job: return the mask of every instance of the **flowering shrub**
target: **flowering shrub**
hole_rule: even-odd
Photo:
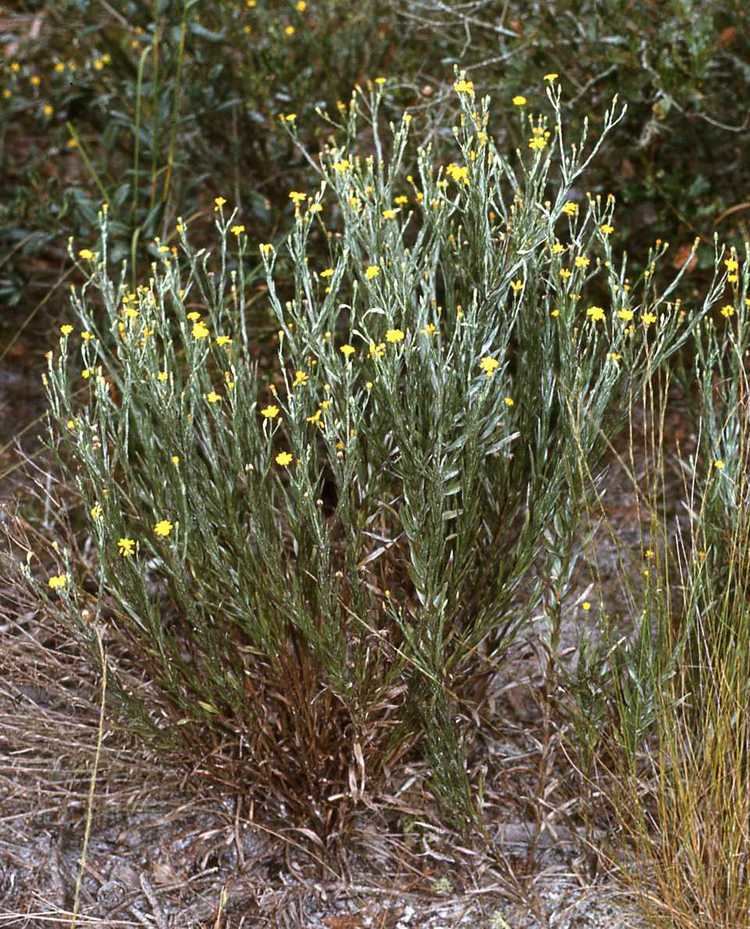
[[[354,806],[383,783],[406,752],[419,750],[430,763],[435,792],[460,820],[472,816],[473,800],[464,762],[465,702],[496,668],[519,630],[542,601],[560,603],[569,580],[572,538],[585,489],[631,398],[690,336],[719,295],[713,286],[702,305],[688,311],[672,296],[678,280],[660,286],[656,267],[667,245],[657,242],[644,273],[634,281],[612,247],[614,198],[571,199],[571,191],[603,141],[565,144],[556,76],[547,75],[547,113],[528,113],[525,100],[514,101],[525,150],[505,155],[492,138],[488,101],[477,101],[472,82],[460,74],[454,86],[460,109],[451,152],[411,144],[408,114],[383,134],[378,116],[383,90],[377,82],[355,97],[320,158],[321,185],[316,192],[291,191],[295,220],[284,245],[255,244],[223,196],[213,203],[221,246],[216,258],[191,246],[187,222],[178,222],[179,252],[160,244],[149,278],[131,291],[126,268],[117,279],[108,254],[108,213],[103,210],[101,245],[77,252],[90,279],[72,296],[78,322],[66,324],[46,376],[54,435],[64,468],[79,489],[97,560],[91,571],[71,561],[49,579],[48,596],[58,599],[86,637],[91,621],[104,623],[116,658],[111,675],[134,725],[174,750],[196,754],[211,777],[260,792],[266,815],[290,815],[323,839],[334,836]],[[276,364],[259,352],[258,275],[277,329]],[[327,244],[327,264],[310,257],[313,235]],[[362,120],[370,124],[371,148],[357,151]],[[624,113],[615,102],[605,115],[604,135]]]

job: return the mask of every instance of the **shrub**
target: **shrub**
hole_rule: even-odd
[[[284,246],[252,245],[240,219],[221,196],[214,203],[220,246],[217,258],[191,246],[186,222],[178,222],[179,254],[164,245],[147,281],[130,291],[126,267],[116,279],[108,251],[108,216],[103,210],[100,251],[78,251],[91,277],[72,298],[83,332],[67,323],[46,374],[54,438],[64,471],[80,490],[85,526],[96,550],[96,565],[64,564],[48,584],[85,638],[90,632],[82,608],[105,625],[117,659],[110,674],[132,723],[168,748],[200,756],[201,770],[223,783],[238,784],[264,797],[264,816],[291,817],[324,841],[336,836],[356,804],[382,785],[404,754],[418,748],[430,762],[434,789],[446,808],[464,823],[475,814],[464,758],[468,726],[455,724],[542,600],[558,618],[574,537],[591,474],[597,480],[607,439],[618,431],[631,398],[685,342],[717,297],[716,288],[691,312],[669,299],[678,281],[657,285],[658,244],[644,273],[635,281],[611,248],[614,199],[573,202],[568,195],[602,142],[565,145],[558,85],[549,84],[549,115],[516,112],[527,148],[507,158],[490,135],[488,103],[477,101],[472,83],[460,75],[455,84],[461,110],[450,153],[411,145],[409,115],[381,133],[382,87],[376,83],[355,96],[320,160],[321,183],[318,192],[291,191],[295,221]],[[277,364],[258,351],[258,274],[278,330]],[[330,249],[327,267],[309,256],[314,234]],[[615,102],[604,118],[605,134],[623,117]],[[363,121],[369,126],[371,149],[356,151]]]

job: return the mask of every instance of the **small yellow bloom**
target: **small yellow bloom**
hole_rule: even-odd
[[[303,192],[293,190],[289,192],[289,199],[291,199],[296,206],[297,206],[305,202],[307,198],[307,194]]]
[[[406,334],[400,329],[388,329],[385,334],[386,342],[393,344],[398,343],[404,340]]]
[[[133,539],[126,537],[118,539],[117,545],[120,555],[124,557],[129,557],[133,555],[136,543]]]
[[[727,304],[721,308],[720,312],[723,317],[729,318],[734,315],[735,310],[731,304]]]
[[[214,200],[214,207],[216,211],[220,211],[227,201],[223,196],[217,196]]]
[[[382,358],[385,353],[385,343],[377,343],[371,342],[369,348],[369,356],[374,359],[378,359]]]
[[[309,379],[309,375],[303,371],[297,370],[293,381],[292,386],[295,387],[306,384]]]
[[[510,286],[514,294],[518,294],[522,290],[524,282],[519,279],[511,282]]]
[[[607,355],[607,360],[614,362],[619,362],[622,357],[621,353],[613,352],[609,352]]]
[[[86,330],[81,333],[81,337],[83,341],[88,342],[94,340],[94,335],[90,331]]]
[[[399,195],[394,198],[394,203],[399,206],[406,205],[408,202],[408,197],[405,195]]]
[[[385,209],[382,214],[383,218],[387,220],[392,220],[396,218],[398,211],[395,209]]]
[[[380,76],[375,78],[374,83],[379,86],[383,86],[386,82],[386,78],[381,76]]]
[[[513,398],[509,397],[504,397],[504,402],[507,407],[511,407],[515,404]]]
[[[581,269],[585,269],[589,266],[590,262],[590,258],[583,256],[577,256],[574,263],[576,267]]]
[[[380,273],[380,268],[376,265],[369,265],[365,271],[365,276],[367,280],[371,280],[377,277]]]
[[[450,163],[446,168],[446,174],[457,183],[469,184],[469,178],[468,167],[459,165],[455,163]]]
[[[557,255],[563,253],[565,250],[565,246],[558,242],[555,242],[551,247],[551,253]]]
[[[159,521],[154,525],[153,530],[156,535],[160,537],[165,538],[169,536],[173,529],[173,524],[169,519],[164,519]]]
[[[420,330],[424,335],[431,336],[436,332],[436,326],[432,323],[428,323]]]
[[[292,124],[296,121],[297,115],[296,113],[288,113],[290,114],[283,115],[282,118],[285,122]]]
[[[48,103],[43,106],[43,112],[46,118],[50,118],[54,113],[54,107]]]
[[[715,459],[712,464],[715,469],[721,471],[725,469],[725,461],[721,459]]]
[[[259,251],[263,257],[268,257],[273,251],[273,245],[269,243],[259,243]]]
[[[587,309],[586,314],[588,318],[595,322],[605,320],[605,313],[602,307],[596,306],[591,306]]]
[[[185,316],[189,321],[196,322],[201,319],[201,314],[196,311],[191,311]]]
[[[102,516],[103,512],[101,505],[95,504],[90,510],[90,515],[92,519],[98,519]]]
[[[345,344],[339,347],[340,352],[348,359],[352,355],[356,353],[356,348],[349,344]]]
[[[290,37],[294,35],[296,31],[295,27],[292,25],[288,25],[284,28],[284,32],[286,36]]]
[[[65,324],[60,327],[60,331],[63,336],[68,336],[74,331],[74,327],[69,324]]]
[[[515,106],[522,107],[527,104],[527,98],[522,95],[517,95],[512,98],[512,102]]]
[[[292,454],[288,452],[280,452],[275,459],[276,463],[282,467],[287,467],[294,461]]]
[[[614,227],[609,224],[602,224],[599,228],[600,232],[604,235],[609,235],[614,232]]]
[[[192,333],[193,337],[197,340],[201,340],[206,338],[210,335],[209,330],[206,326],[202,321],[197,321],[192,328]]]
[[[738,270],[738,261],[734,258],[729,258],[724,261],[725,267],[728,272],[733,272]]]
[[[528,140],[528,147],[533,150],[537,151],[541,151],[545,148],[547,144],[547,140],[542,136],[535,136]]]
[[[581,605],[582,609],[587,612],[591,610],[591,603],[588,601],[584,601]]]
[[[48,587],[53,590],[57,590],[64,589],[68,583],[68,574],[61,574],[49,577],[48,582]]]
[[[334,272],[334,269],[329,267],[325,269],[320,272],[320,278],[327,279],[333,276]]]
[[[94,368],[85,368],[81,373],[82,379],[86,380],[90,379],[95,372]]]
[[[93,260],[95,257],[95,253],[91,250],[87,248],[79,250],[78,254],[81,259],[86,260]]]
[[[348,159],[344,158],[337,161],[333,163],[332,168],[338,173],[343,173],[351,169],[351,163]]]
[[[215,404],[221,401],[221,396],[217,393],[214,390],[206,394],[206,399],[209,404]]]
[[[30,83],[35,87],[39,87],[41,83],[41,78],[37,75],[32,75],[30,79]]]
[[[550,72],[543,76],[544,81],[550,83],[555,81],[559,76],[559,74],[555,72]]]
[[[159,382],[166,382],[168,379],[168,372],[165,370],[157,372],[157,378]]]
[[[460,94],[474,95],[474,86],[473,82],[462,78],[454,83],[454,91]]]
[[[550,313],[551,317],[556,318],[560,316],[560,310],[557,308],[553,308]]]
[[[224,335],[219,335],[215,340],[215,344],[221,347],[225,347],[231,344],[232,340],[230,336]]]
[[[560,271],[560,277],[564,280],[566,280],[570,278],[572,273],[569,269],[563,267]]]
[[[656,322],[658,317],[654,314],[648,312],[641,314],[640,318],[644,326],[647,327]]]
[[[500,365],[499,361],[491,357],[484,357],[479,363],[480,369],[485,373],[487,377],[491,377]]]
[[[180,461],[180,457],[177,455],[172,455],[170,460],[173,465],[179,465]]]
[[[307,5],[306,0],[300,0],[294,5],[297,12],[303,13],[307,9]]]
[[[633,320],[634,316],[634,312],[631,310],[623,308],[618,311],[617,314],[618,318],[625,322],[629,322]]]
[[[268,419],[273,419],[279,415],[280,411],[279,407],[275,405],[270,404],[260,410],[262,416]]]
[[[578,204],[572,201],[567,201],[562,208],[562,212],[566,215],[570,216],[574,216],[578,214],[579,210]]]
[[[232,226],[230,231],[237,237],[244,233],[245,233],[246,229],[244,225],[240,224],[237,224]]]

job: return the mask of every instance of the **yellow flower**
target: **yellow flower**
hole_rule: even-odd
[[[550,313],[551,317],[556,318],[560,316],[560,310],[556,308],[553,308]]]
[[[519,279],[511,282],[510,286],[514,294],[520,292],[523,287],[523,281]]]
[[[33,75],[30,79],[30,83],[35,87],[39,87],[41,83],[41,78],[37,75]]]
[[[237,224],[232,226],[230,231],[237,237],[238,237],[246,231],[245,226],[241,224]]]
[[[275,405],[271,404],[265,407],[260,411],[262,416],[268,419],[273,419],[279,415],[280,411],[279,407]]]
[[[365,276],[367,280],[371,280],[377,277],[380,273],[380,268],[376,265],[369,265],[365,271]]]
[[[731,317],[735,313],[734,307],[730,304],[726,304],[728,305],[723,306],[720,311],[721,315],[727,318]]]
[[[398,343],[404,340],[405,336],[404,332],[400,329],[388,329],[385,334],[386,342],[393,344]]]
[[[614,232],[614,227],[609,224],[602,224],[599,228],[600,232],[604,235],[608,235]]]
[[[542,136],[535,136],[528,140],[528,147],[533,150],[542,151],[546,147],[547,143],[546,139]]]
[[[307,8],[307,3],[303,0],[299,0],[295,5],[297,12],[303,13]]]
[[[133,555],[136,543],[133,539],[126,537],[118,539],[117,545],[120,555],[124,557],[129,557]]]
[[[436,326],[432,323],[428,323],[420,330],[424,335],[431,336],[436,332]]]
[[[517,95],[512,98],[512,102],[515,106],[522,107],[527,104],[527,100],[525,96],[521,95]]]
[[[738,271],[738,261],[734,258],[729,258],[724,261],[725,266],[727,271],[729,272]]]
[[[499,366],[501,364],[495,358],[489,357],[484,357],[479,364],[480,369],[485,373],[487,377],[491,377]]]
[[[474,95],[474,86],[473,82],[462,78],[454,83],[454,91],[460,94]]]
[[[712,466],[717,470],[721,471],[725,469],[725,461],[722,459],[716,459],[712,462]]]
[[[201,319],[201,314],[196,311],[192,311],[188,313],[186,317],[189,321],[196,322]]]
[[[351,167],[351,163],[349,160],[344,158],[333,163],[332,168],[338,173],[342,173],[349,170]]]
[[[385,209],[382,214],[383,218],[387,220],[392,220],[396,218],[398,210],[394,209]]]
[[[73,326],[69,324],[65,324],[60,327],[60,331],[63,336],[67,336],[71,334],[74,330]]]
[[[511,407],[515,404],[513,398],[509,397],[504,397],[504,402],[506,406]]]
[[[94,368],[85,368],[81,373],[82,379],[86,380],[90,379],[95,372]]]
[[[98,519],[102,516],[103,512],[101,505],[95,504],[90,510],[90,515],[92,519]]]
[[[160,537],[165,538],[169,536],[173,529],[173,524],[169,519],[164,519],[159,521],[154,525],[153,530],[156,535]]]
[[[273,245],[269,243],[259,243],[259,251],[263,257],[268,257],[273,251]]]
[[[296,31],[295,27],[291,25],[287,25],[284,30],[285,35],[289,37],[293,36],[294,35]]]
[[[604,320],[605,314],[603,308],[596,306],[591,306],[587,309],[586,314],[588,318],[595,322]]]
[[[347,359],[356,352],[356,348],[349,344],[345,344],[340,347],[340,351]]]
[[[215,340],[215,344],[221,347],[224,347],[230,345],[232,341],[231,337],[224,335],[219,335]]]
[[[634,311],[623,308],[617,312],[618,318],[625,322],[630,322],[634,317]]]
[[[562,207],[562,211],[565,215],[572,216],[577,215],[579,208],[575,202],[571,201],[567,201]]]
[[[621,353],[613,352],[607,353],[607,360],[614,362],[619,362],[622,357]]]
[[[408,197],[405,195],[399,195],[394,198],[394,203],[399,206],[408,204]]]
[[[451,163],[446,167],[446,172],[451,179],[458,183],[468,184],[469,180],[468,167],[459,165],[455,163]]]
[[[177,455],[172,455],[170,460],[173,465],[179,465],[180,461],[180,457]]]
[[[304,203],[307,198],[307,194],[303,192],[293,190],[289,192],[289,199],[291,199],[296,206],[301,205],[299,204]]]
[[[591,610],[591,603],[588,601],[584,601],[581,606],[582,609],[587,612]]]
[[[167,381],[168,379],[168,373],[165,369],[164,371],[160,371],[157,373],[157,377],[158,381],[162,382],[162,383]]]
[[[316,214],[322,212],[323,208],[322,204],[318,202],[309,205],[308,212],[312,214]]]
[[[551,247],[551,252],[556,255],[565,252],[565,247],[561,243],[555,242]]]
[[[281,118],[285,121],[291,124],[295,122],[297,117],[297,113],[290,113],[285,115],[283,114]]]
[[[198,340],[206,338],[210,335],[209,330],[203,322],[199,321],[200,322],[196,322],[192,328],[192,334],[194,338]]]
[[[379,86],[383,86],[386,82],[386,78],[382,76],[379,76],[375,78],[374,83]]]
[[[648,312],[641,314],[640,318],[645,327],[649,326],[657,321],[657,315]]]
[[[226,199],[222,196],[217,196],[214,200],[214,207],[216,211],[220,211],[225,204],[227,203]]]
[[[287,467],[293,462],[293,457],[291,453],[287,452],[280,452],[275,459],[276,463],[282,467]]]
[[[78,254],[81,259],[86,260],[93,260],[95,257],[95,253],[87,248],[79,250]]]
[[[49,104],[45,104],[43,107],[43,112],[46,118],[51,117],[54,113],[54,107]]]
[[[577,268],[586,269],[590,263],[590,259],[584,256],[577,256],[574,263]]]
[[[369,357],[376,359],[382,358],[385,352],[385,343],[377,343],[371,342],[369,348]]]
[[[555,81],[559,77],[558,73],[554,72],[550,72],[543,76],[544,81],[550,83]]]
[[[567,280],[571,276],[572,272],[568,269],[564,268],[560,270],[560,276],[563,280]]]
[[[221,401],[221,396],[217,393],[214,390],[206,394],[206,399],[209,404],[215,404]]]
[[[309,375],[303,371],[297,370],[295,373],[295,375],[292,386],[295,387],[305,384],[309,379]]]
[[[68,583],[68,574],[61,574],[49,577],[48,582],[48,587],[53,590],[57,590],[64,589]]]
[[[320,272],[320,278],[327,279],[333,276],[334,272],[334,269],[329,267],[325,269]]]
[[[308,422],[322,426],[321,419],[322,414],[322,410],[318,409],[315,413],[310,416],[306,417],[307,422]]]

